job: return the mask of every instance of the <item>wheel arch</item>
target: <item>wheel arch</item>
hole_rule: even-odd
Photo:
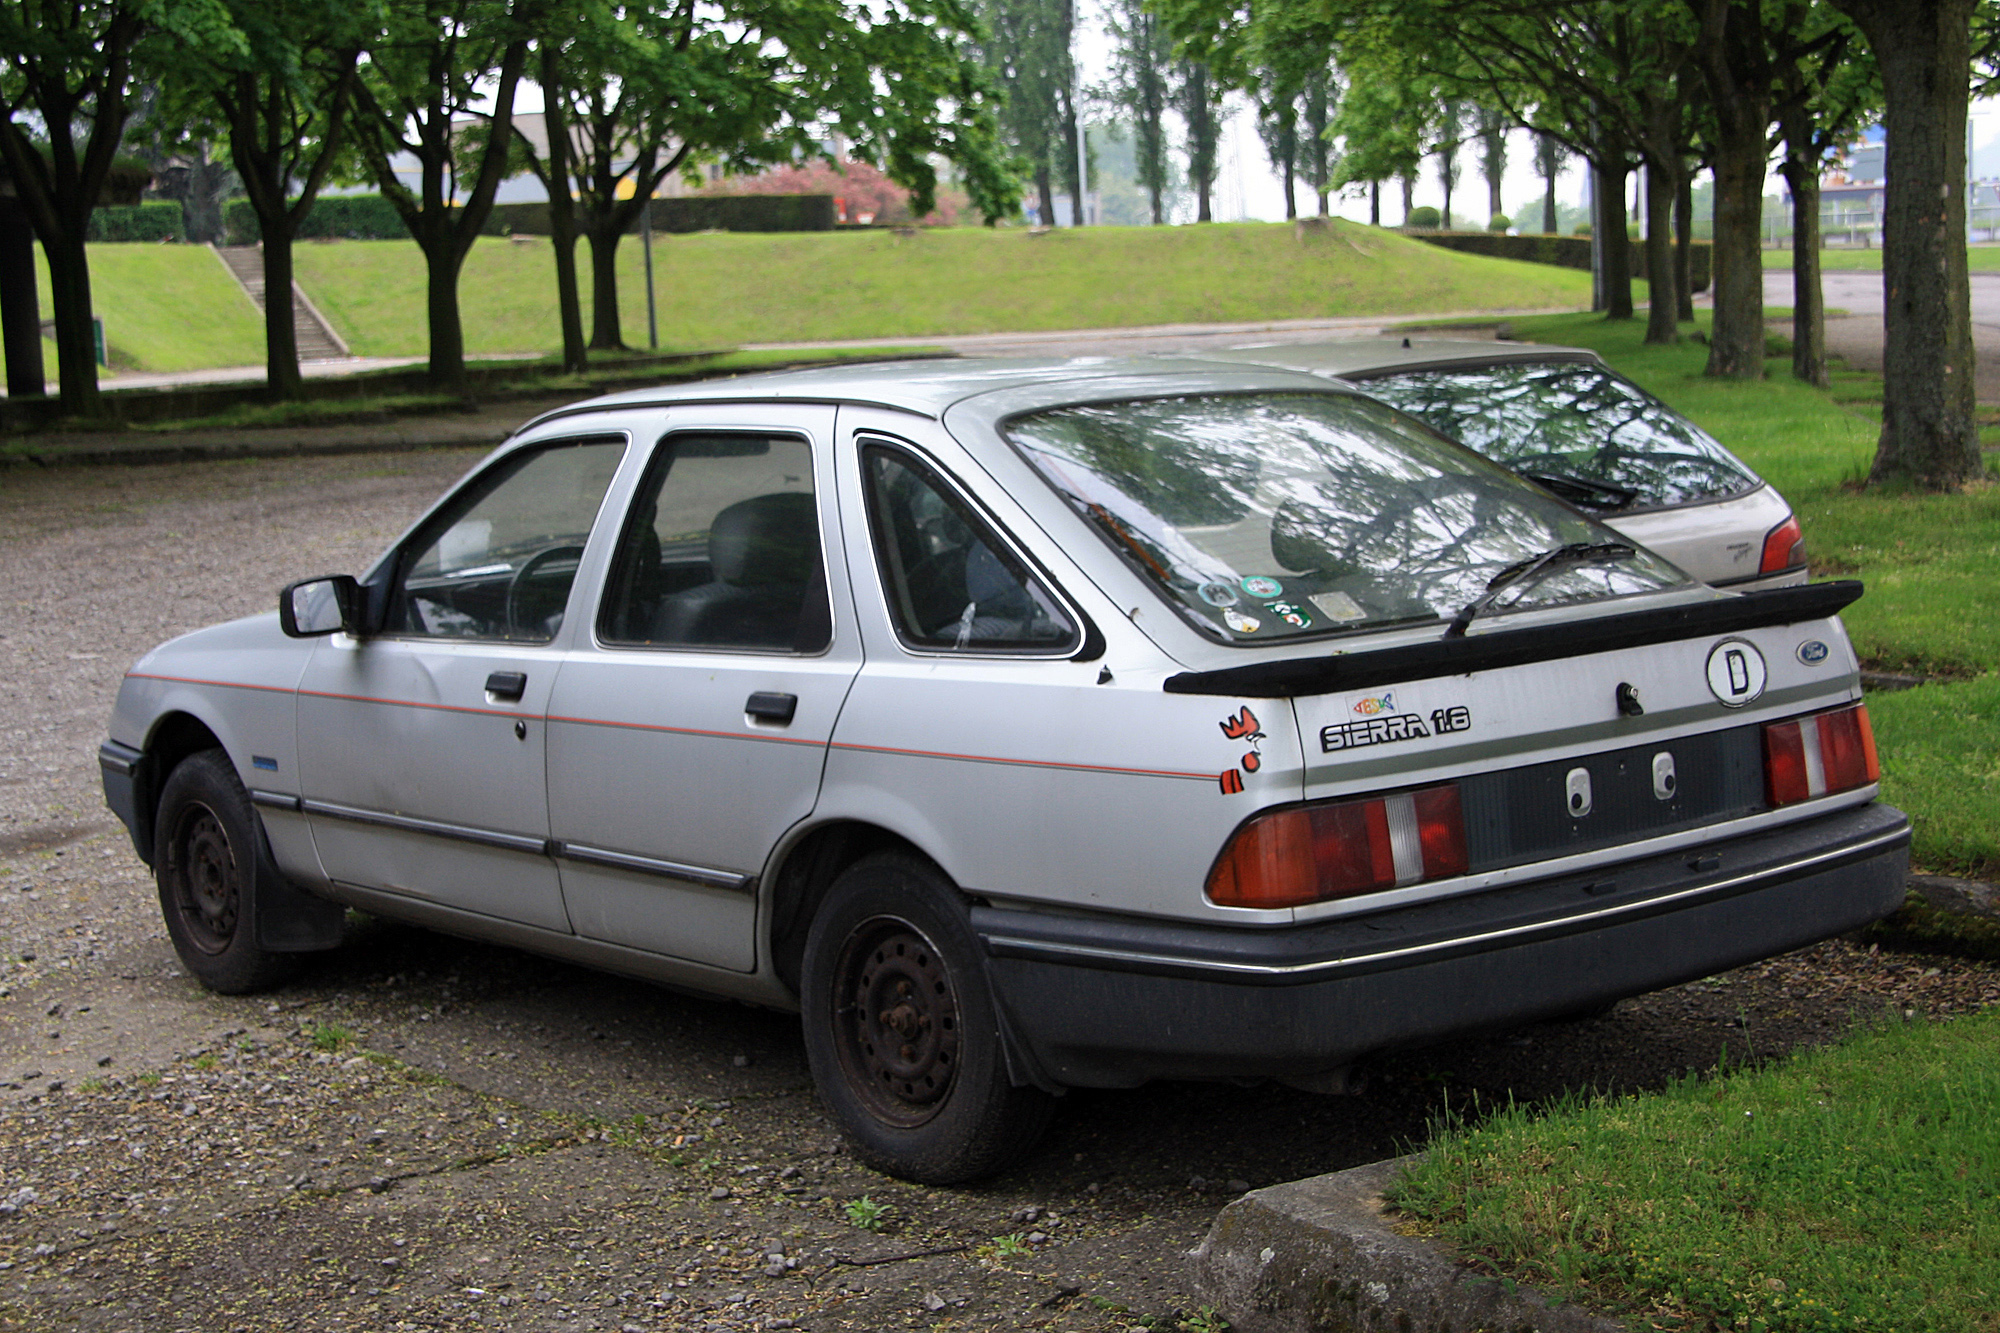
[[[799,993],[804,946],[813,919],[832,884],[847,868],[863,858],[884,851],[903,851],[937,865],[934,859],[909,838],[883,826],[858,819],[836,819],[810,829],[784,850],[772,875],[768,906],[768,948],[773,971],[794,997]]]
[[[194,753],[213,748],[225,748],[214,730],[194,714],[173,709],[156,720],[142,749],[143,757],[135,772],[134,812],[139,823],[134,840],[146,864],[152,864],[159,802],[168,777],[181,762]]]

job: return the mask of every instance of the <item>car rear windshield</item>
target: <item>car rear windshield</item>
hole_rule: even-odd
[[[1682,585],[1687,576],[1650,553],[1615,547],[1616,535],[1515,476],[1379,403],[1355,395],[1288,392],[1163,398],[1062,408],[1017,417],[1004,426],[1007,437],[1074,508],[1190,621],[1222,640],[1251,644],[1452,618],[1536,558],[1563,546],[1602,548],[1595,558],[1562,561],[1499,595],[1490,613],[1647,592]]]
[[[1568,500],[1590,509],[1633,511],[1731,497],[1759,486],[1759,480],[1712,438],[1683,417],[1598,365],[1569,362],[1538,362],[1402,372],[1363,379],[1366,390],[1485,455],[1545,482]]]

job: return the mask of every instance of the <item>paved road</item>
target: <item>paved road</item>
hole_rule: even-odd
[[[1883,365],[1883,281],[1880,271],[1844,271],[1822,272],[1822,290],[1827,308],[1847,311],[1846,315],[1828,317],[1826,335],[1829,352],[1841,355],[1855,368],[1881,372]],[[1981,404],[2000,404],[2000,273],[1977,272],[1970,275],[1971,309],[1975,350],[1975,390]],[[1794,283],[1789,270],[1765,270],[1765,300],[1768,307],[1792,307]]]

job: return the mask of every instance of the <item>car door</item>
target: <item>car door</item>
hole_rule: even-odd
[[[568,632],[568,605],[589,535],[626,446],[623,434],[546,441],[508,453],[467,482],[402,544],[390,563],[384,629],[365,638],[336,633],[315,647],[298,690],[297,731],[302,804],[324,872],[333,880],[549,930],[568,931],[557,871],[548,854],[545,713]]]
[[[754,969],[758,877],[774,844],[815,806],[830,734],[861,657],[844,579],[829,587],[827,551],[839,551],[839,527],[829,488],[832,406],[723,404],[674,407],[661,416],[655,443],[625,516],[590,635],[569,653],[550,702],[548,773],[551,827],[568,911],[578,935],[723,968]]]

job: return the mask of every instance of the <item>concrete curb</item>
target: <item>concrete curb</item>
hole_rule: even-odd
[[[1381,1193],[1410,1159],[1394,1159],[1251,1192],[1224,1209],[1192,1257],[1194,1283],[1203,1300],[1213,1305],[1239,1333],[1628,1333],[1626,1324],[1570,1305],[1554,1305],[1538,1293],[1472,1274],[1434,1245],[1396,1233],[1385,1220]]]

